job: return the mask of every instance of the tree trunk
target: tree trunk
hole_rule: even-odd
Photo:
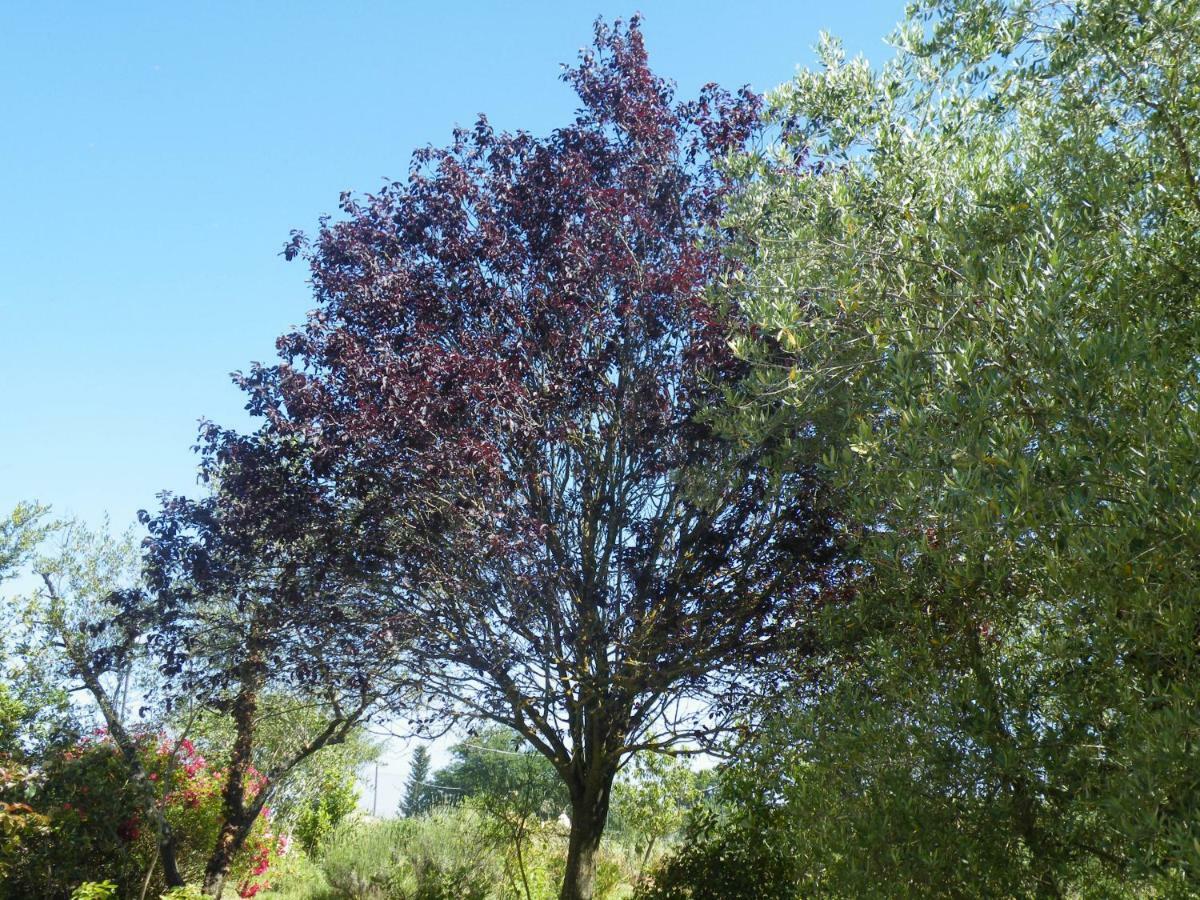
[[[176,848],[177,838],[160,805],[158,794],[141,763],[136,743],[126,729],[98,675],[86,657],[85,651],[79,649],[64,635],[64,644],[78,674],[100,709],[111,738],[117,746],[128,768],[131,781],[137,786],[143,813],[149,818],[155,829],[157,848],[162,863],[165,883],[168,888],[185,886],[185,882],[178,868]]]
[[[612,783],[615,773],[593,776],[583,787],[571,789],[572,809],[568,852],[560,900],[592,900],[595,892],[596,859],[608,815]]]
[[[155,828],[157,848],[163,867],[165,883],[168,888],[185,887],[185,882],[178,868],[176,848],[177,838],[160,805],[158,794],[141,763],[136,743],[124,726],[124,720],[101,681],[101,674],[93,665],[86,646],[80,643],[72,630],[67,628],[60,616],[53,619],[53,627],[57,630],[68,659],[101,711],[110,736],[117,746],[128,768],[131,781],[138,787],[143,811]],[[48,573],[43,572],[41,576],[50,597],[56,602],[61,602],[57,587]]]
[[[261,803],[247,802],[247,780],[253,757],[255,717],[257,712],[262,652],[252,632],[248,657],[243,669],[244,674],[232,708],[235,733],[222,800],[222,819],[216,842],[206,865],[202,888],[204,895],[220,898],[232,860],[241,849],[253,825],[253,821],[261,807]]]
[[[215,847],[206,866],[202,887],[202,891],[206,896],[221,897],[233,859],[242,848],[253,826],[253,818],[257,815],[257,811],[253,809],[254,815],[245,820],[244,816],[226,819],[222,824]]]

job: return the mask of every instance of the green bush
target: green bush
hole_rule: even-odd
[[[500,857],[483,839],[480,817],[472,810],[443,808],[419,819],[405,822],[402,845],[399,850],[399,864],[393,874],[390,896],[396,900],[484,900],[503,879]]]
[[[71,900],[113,900],[117,897],[118,889],[116,883],[110,880],[100,882],[92,881],[84,882],[76,887],[71,894]]]
[[[114,743],[101,732],[44,756],[37,771],[22,774],[0,765],[0,808],[7,811],[0,821],[0,900],[22,900],[33,897],[46,900],[64,900],[86,885],[113,883],[114,897],[139,897],[148,870],[157,864],[156,838],[124,758]],[[224,772],[206,762],[187,741],[183,741],[173,764],[171,743],[146,733],[137,738],[143,766],[163,801],[165,813],[178,838],[178,865],[185,879],[199,881],[218,830]],[[265,813],[256,823],[246,846],[234,861],[230,876],[231,885],[248,891],[265,884],[265,876],[283,844],[271,833]],[[164,889],[159,866],[149,884],[152,891]]]
[[[331,775],[325,779],[319,796],[311,800],[297,814],[292,836],[307,855],[315,855],[339,824],[354,811],[357,805],[358,795],[353,772],[349,771]]]
[[[634,895],[637,900],[794,900],[805,895],[800,886],[803,882],[798,862],[788,843],[786,829],[763,819],[733,822],[723,820],[710,810],[697,810],[692,815],[681,845],[661,859],[648,876],[643,879]]]
[[[342,895],[335,891],[329,883],[319,862],[296,847],[281,859],[278,865],[272,869],[273,880],[270,889],[260,896],[266,900],[331,900],[341,900]]]
[[[470,810],[441,809],[419,819],[378,822],[347,821],[332,833],[321,855],[320,867],[335,896],[356,900],[436,900],[455,898],[484,900],[503,879],[499,857],[481,838],[478,816]]]
[[[420,817],[382,822],[347,821],[333,831],[318,858],[319,878],[301,879],[285,872],[274,896],[311,900],[526,900],[525,884],[532,900],[554,900],[558,895],[565,865],[566,839],[558,827],[538,824],[522,848],[523,880],[509,851],[494,840],[482,813],[471,806],[440,808]],[[605,845],[601,851],[597,874],[597,900],[617,900],[629,896],[637,868],[637,855],[622,845]],[[313,885],[307,891],[300,886],[303,879]]]
[[[204,900],[203,895],[199,887],[192,885],[188,885],[181,887],[171,888],[160,895],[160,900]]]
[[[400,844],[403,822],[366,823],[350,819],[331,834],[325,845],[319,861],[320,868],[329,884],[340,898],[382,898],[387,896],[387,887],[392,872],[398,863],[397,850]]]

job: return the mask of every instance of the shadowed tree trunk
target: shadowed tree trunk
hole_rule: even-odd
[[[571,826],[566,865],[560,900],[590,900],[594,896],[598,852],[608,816],[615,769],[604,767],[589,779],[571,784]]]
[[[215,845],[207,863],[203,883],[204,894],[220,897],[233,858],[241,849],[262,807],[262,802],[247,802],[247,778],[252,762],[254,727],[263,675],[264,655],[261,639],[253,628],[248,645],[248,654],[243,664],[243,677],[232,707],[235,734],[222,801],[222,822]],[[265,784],[256,793],[266,790]]]

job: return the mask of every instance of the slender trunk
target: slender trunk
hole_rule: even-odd
[[[571,788],[572,811],[568,852],[560,900],[594,900],[597,855],[608,816],[612,783],[615,773],[604,771],[586,779],[584,785]]]
[[[148,868],[139,895],[138,900],[144,900],[148,892],[151,881],[158,864],[161,851],[156,846],[156,851]]]
[[[244,844],[261,805],[247,800],[247,778],[252,762],[255,719],[257,711],[262,651],[253,637],[241,682],[232,709],[235,733],[222,800],[222,821],[215,844],[206,865],[202,889],[207,896],[220,897],[231,863]]]
[[[642,855],[640,863],[638,876],[640,880],[644,873],[647,865],[651,857],[652,852],[656,844],[657,839],[657,835],[652,835],[648,841],[645,849]]]
[[[124,726],[123,719],[101,681],[101,675],[93,665],[86,646],[81,645],[59,616],[53,622],[71,665],[95,701],[105,721],[109,735],[116,744],[124,759],[132,782],[137,786],[142,804],[142,811],[153,823],[159,855],[163,866],[165,883],[168,888],[185,886],[185,882],[178,868],[176,852],[177,839],[160,805],[157,791],[141,763],[136,743]],[[56,586],[49,574],[43,572],[41,576],[50,597],[54,603],[62,602]]]
[[[515,852],[519,875],[521,880],[526,898],[526,900],[532,900],[532,896],[525,867],[522,849],[525,837],[524,822],[517,833],[515,843]]]
[[[142,803],[142,810],[154,825],[158,853],[162,863],[165,883],[168,888],[185,886],[185,882],[178,868],[176,850],[177,838],[160,805],[158,794],[142,764],[136,744],[124,726],[98,676],[81,654],[77,653],[74,659],[76,670],[99,707],[105,720],[109,735],[117,746],[128,768],[131,780],[138,788]]]

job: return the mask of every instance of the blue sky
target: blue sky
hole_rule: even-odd
[[[93,521],[106,511],[122,526],[161,489],[192,490],[194,483],[193,437],[200,416],[231,424],[242,421],[241,400],[227,373],[273,356],[273,340],[311,307],[303,267],[277,255],[292,228],[311,229],[344,189],[366,191],[404,173],[413,147],[444,141],[455,123],[469,124],[483,110],[499,126],[543,132],[565,121],[576,104],[557,72],[589,40],[594,16],[626,15],[639,8],[599,0],[583,3],[80,3],[12,2],[0,9],[0,377],[0,510],[22,499],[37,499]],[[902,13],[902,3],[880,0],[717,4],[640,2],[652,64],[689,94],[706,81],[768,89],[808,62],[821,28],[843,36],[850,51],[886,58],[882,40]]]
[[[231,425],[244,421],[242,402],[227,373],[273,356],[273,340],[311,308],[303,267],[277,255],[292,228],[311,229],[344,190],[373,191],[385,177],[403,176],[414,147],[445,141],[451,128],[485,111],[497,126],[543,132],[568,120],[575,98],[556,76],[589,39],[595,15],[623,16],[641,8],[652,65],[689,95],[707,81],[769,89],[809,62],[819,30],[841,35],[849,51],[882,61],[888,54],[882,40],[902,14],[902,3],[879,0],[709,4],[690,2],[494,4],[324,3],[80,3],[10,2],[0,8],[0,393],[0,513],[22,499],[36,499],[95,522],[107,511],[121,528],[162,489],[194,490],[193,439],[200,416]],[[405,770],[406,747],[393,747],[380,774],[380,811],[395,809]]]

